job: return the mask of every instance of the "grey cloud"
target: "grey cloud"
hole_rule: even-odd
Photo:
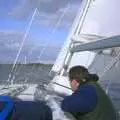
[[[45,2],[41,0],[40,5],[38,8],[39,10],[44,11],[48,13],[54,13],[60,9],[61,8],[67,7],[66,6],[69,2],[70,1],[72,0],[53,0],[46,2]]]
[[[24,19],[28,17],[37,5],[37,1],[36,3],[37,0],[21,0],[19,4],[15,5],[9,12],[8,10],[8,15],[18,18],[19,18],[22,19],[20,18]]]
[[[1,45],[0,50],[0,63],[13,63],[15,59],[23,37],[23,34],[18,32],[8,31],[0,31],[0,47]],[[28,60],[29,58],[29,62],[34,62],[38,61],[38,58],[41,52],[44,47],[44,46],[38,43],[36,45],[31,39],[33,38],[29,37],[28,36],[28,40],[25,43],[23,47],[20,55],[18,61],[20,62],[24,62],[25,55],[26,56]],[[47,48],[42,56],[41,55],[40,61],[53,61],[55,60],[60,49],[60,47],[56,46],[57,47],[53,46],[47,46]]]
[[[36,15],[38,15],[35,20],[35,23],[43,25],[55,26],[58,21],[63,14],[64,14],[64,15],[61,20],[60,23],[60,28],[61,26],[64,27],[71,27],[71,25],[73,21],[74,20],[77,13],[78,9],[80,6],[80,4],[76,4],[72,5],[69,5],[68,9],[67,7],[65,8],[61,8],[54,14],[51,13],[51,14],[43,12],[38,12],[40,13]],[[66,12],[65,14],[63,13]]]
[[[73,4],[71,5],[78,4],[79,4],[81,0],[21,0],[19,4],[13,7],[13,11],[12,11],[14,15],[14,12],[18,12],[18,11],[20,12],[21,10],[21,14],[24,10],[24,13],[22,14],[26,14],[29,10],[30,13],[31,11],[32,10],[37,7],[38,8],[40,12],[53,13],[54,13],[60,9],[60,8],[64,8],[68,5],[66,4]]]
[[[21,0],[21,3],[14,7],[13,8],[9,13],[9,15],[13,16],[14,17],[20,18],[21,19],[30,18],[30,17],[32,14],[35,8],[37,7],[39,12],[39,15],[36,20],[37,21],[39,22],[36,22],[41,24],[48,25],[54,25],[56,23],[60,16],[64,11],[67,7],[69,3],[70,7],[69,10],[68,10],[66,15],[64,17],[62,22],[61,23],[62,26],[66,25],[66,26],[70,25],[73,20],[73,19],[75,16],[77,11],[80,6],[81,0]]]

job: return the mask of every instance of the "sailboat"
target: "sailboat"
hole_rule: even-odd
[[[72,66],[78,65],[82,65],[88,68],[91,74],[92,73],[96,73],[98,74],[100,78],[100,83],[104,90],[105,89],[107,94],[109,94],[115,105],[118,112],[120,112],[120,99],[119,92],[114,93],[112,92],[112,88],[115,84],[119,85],[120,81],[119,82],[120,61],[119,63],[120,55],[120,32],[119,28],[120,22],[120,18],[118,14],[120,1],[118,0],[83,0],[80,8],[77,15],[70,32],[63,46],[50,72],[50,75],[54,76],[53,80],[47,85],[44,85],[46,92],[47,90],[46,94],[53,93],[53,91],[58,94],[60,93],[70,95],[72,92],[70,88],[68,80],[67,73]],[[22,88],[22,92],[20,92],[16,95],[21,99],[26,100],[34,100],[34,97],[36,89],[36,85],[26,85],[26,84],[21,86],[13,85],[15,86],[15,90],[19,91],[18,87]],[[24,42],[28,33],[35,14],[36,14],[37,9],[35,9],[31,20],[19,51],[13,66],[13,70],[14,70],[17,59],[18,58]],[[42,94],[40,90],[37,90],[38,94],[37,93],[38,96]],[[8,94],[8,91],[5,90],[5,94]],[[10,85],[9,87],[9,92],[10,90]],[[8,77],[11,78],[11,75]],[[117,91],[117,89],[115,85],[116,90]],[[117,98],[117,103],[116,101]]]
[[[99,75],[100,79],[100,83],[103,88],[106,92],[111,98],[119,114],[120,112],[120,99],[117,85],[119,86],[120,80],[119,82],[120,61],[119,63],[120,55],[120,48],[119,50],[120,44],[120,39],[119,24],[120,17],[118,16],[119,6],[120,1],[118,0],[83,0],[82,3],[81,7],[76,18],[69,35],[63,46],[53,67],[50,72],[51,75],[54,75],[54,79],[52,81],[49,85],[49,88],[59,93],[66,94],[71,94],[70,86],[69,86],[67,74],[66,74],[72,66],[78,65],[82,65],[88,68],[90,73],[95,73]]]

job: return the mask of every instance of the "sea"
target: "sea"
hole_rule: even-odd
[[[49,75],[49,73],[53,65],[51,64],[47,64],[35,63],[31,63],[29,64],[15,64],[17,65],[13,68],[15,69],[12,69],[13,65],[14,64],[0,64],[0,80],[1,84],[6,84],[8,81],[8,77],[9,79],[10,75],[12,76],[11,79],[14,75],[14,83],[24,83],[26,79],[27,83],[34,84],[49,83],[52,78],[53,77]]]
[[[0,64],[0,84],[5,84],[7,85],[9,81],[8,81],[11,73],[11,76],[14,76],[14,80],[13,83],[22,84],[26,82],[26,83],[31,84],[37,84],[38,86],[37,88],[43,84],[48,84],[53,78],[53,76],[50,76],[49,73],[53,65],[51,64],[35,63],[31,63],[27,64],[18,64],[13,68],[15,69],[12,69],[13,65],[14,64]],[[108,94],[112,100],[112,101],[114,105],[118,112],[119,110],[120,112],[120,83],[114,83],[112,82],[109,86],[109,90]],[[106,89],[109,83],[107,83],[103,81],[100,83],[104,90]]]

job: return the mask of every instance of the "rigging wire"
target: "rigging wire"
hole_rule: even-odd
[[[39,56],[38,59],[40,59],[45,50],[49,43],[50,39],[53,33],[54,34],[56,30],[56,29],[60,22],[62,18],[66,13],[69,8],[69,3],[66,9],[63,13],[63,15],[61,15],[61,17],[55,27],[51,34],[48,38],[48,44],[47,42],[46,47],[44,47]],[[70,2],[72,0],[68,1]],[[33,65],[33,67],[32,70],[34,67]]]
[[[101,79],[105,75],[106,72],[108,72],[110,69],[112,69],[116,63],[119,61],[120,58],[120,48],[117,47],[117,48],[114,49],[117,49],[118,51],[117,51],[117,56],[113,59],[105,66],[104,70],[102,72],[97,73]],[[112,82],[112,79],[109,80],[108,85],[107,85],[106,90],[105,90],[108,95],[109,89]],[[99,58],[99,56],[97,57],[97,55],[96,54],[95,61],[94,62],[95,63],[95,61],[97,61],[98,58]],[[92,65],[90,65],[89,67],[92,67]],[[97,57],[97,58],[96,57]]]
[[[118,48],[118,55],[111,61],[110,62],[104,69],[104,71],[99,73],[99,77],[102,78],[105,74],[107,72],[114,67],[115,64],[119,61],[120,57],[120,48]],[[110,86],[112,82],[112,79],[110,79],[107,86],[106,91],[107,95],[108,94]]]
[[[54,28],[50,34],[47,39],[47,41],[44,47],[40,53],[39,58],[38,56],[38,60],[39,60],[45,51],[50,42],[51,39],[53,34],[56,32],[57,28],[62,20],[63,18],[66,14],[70,7],[70,4],[71,0],[70,0],[68,4],[66,9],[64,10],[57,23]],[[35,65],[31,68],[31,71],[34,69]],[[34,74],[36,74],[35,72]],[[30,74],[31,74],[31,73],[30,72]]]
[[[12,73],[15,67],[20,54],[23,47],[24,43],[26,39],[30,29],[33,21],[34,19],[35,14],[36,16],[37,10],[39,12],[37,9],[37,7],[34,11],[34,13],[33,13],[31,21],[30,20],[29,25],[26,31],[26,33],[24,37],[21,45],[15,60],[13,65],[12,68],[11,73]],[[59,19],[56,25],[55,26],[55,27],[52,32],[47,39],[48,42],[46,44],[42,50],[38,58],[39,59],[40,59],[47,47],[49,45],[50,39],[55,32],[61,21],[63,17],[64,17],[68,10],[70,6],[69,2],[67,7],[63,12],[63,13]],[[10,81],[14,81],[11,79],[12,75],[13,74],[10,74],[8,80],[8,81],[12,80]],[[35,65],[32,67],[32,71],[33,69]]]
[[[21,45],[15,60],[12,68],[12,73],[15,67],[20,54],[23,47],[25,41],[29,32],[31,26],[34,19],[34,17],[37,11],[37,8],[36,8],[31,20],[26,32],[26,33],[24,37]],[[46,48],[49,44],[50,39],[55,32],[58,26],[65,14],[68,9],[69,9],[69,4],[66,10],[66,11],[64,11],[57,23],[55,27],[52,32],[48,38],[48,41],[45,46],[42,50],[38,58],[39,60],[45,51],[46,49]],[[100,73],[100,76],[103,76],[105,72],[106,72],[110,69],[112,69],[110,68],[117,62],[115,60],[115,63],[114,62],[114,60],[112,64],[113,64],[112,66],[109,66],[105,67],[105,69],[103,73]],[[109,64],[111,65],[111,63]]]
[[[26,30],[26,32],[24,36],[21,44],[18,52],[12,67],[11,73],[9,75],[8,81],[10,81],[15,67],[19,57],[24,44],[29,32],[34,19],[34,17],[37,11],[37,9],[36,7],[33,13],[32,17]]]
[[[117,56],[113,59],[105,66],[103,71],[98,73],[97,73],[101,79],[105,74],[107,72],[114,67],[115,64],[119,61],[120,57],[120,48],[115,48],[119,50],[118,51]],[[107,95],[108,94],[110,86],[112,82],[112,79],[110,79],[107,86],[105,92],[106,90]],[[98,59],[100,58],[96,56],[97,58],[96,57],[94,62]],[[90,67],[92,67],[91,65]]]
[[[20,55],[22,49],[25,41],[27,37],[29,32],[34,19],[34,17],[37,11],[37,8],[35,8],[34,12],[28,26],[24,37],[18,52],[15,60],[13,65],[12,70],[12,72],[14,68]]]
[[[115,63],[116,65],[116,62],[118,62],[120,55],[120,49],[119,47],[119,52],[117,56],[112,60],[110,62],[104,69],[102,73],[101,71],[99,74],[100,77],[103,77],[107,71],[111,69],[112,68]]]
[[[80,22],[77,26],[77,24],[74,25],[73,30],[71,33],[71,34],[75,34],[77,37],[80,33],[83,25],[88,12],[88,10],[92,1],[90,0],[85,0],[87,1],[83,2],[82,3],[84,7],[82,8],[80,8],[80,15],[78,12],[78,14],[75,21],[80,20],[79,22]],[[64,61],[63,61],[61,69],[58,71],[61,72],[64,67],[64,65],[69,54],[69,48],[71,47],[72,43],[73,42],[70,42],[68,48],[68,49],[64,58]],[[71,56],[70,58],[72,58],[72,57],[73,54],[69,55]],[[70,59],[69,62],[70,64]]]
[[[45,46],[42,50],[38,58],[39,60],[45,51],[47,47],[48,46],[51,39],[52,35],[56,32],[57,28],[65,15],[70,7],[69,3],[67,7],[65,10],[64,10],[57,23],[49,36],[48,36],[46,45]]]
[[[34,19],[35,15],[36,15],[38,10],[37,7],[34,9],[33,15],[32,13],[32,17],[26,30],[26,34],[25,32],[26,36],[26,38],[24,35],[23,41],[23,45],[25,40],[26,39],[32,24],[32,22]],[[21,48],[22,49],[18,51],[18,53],[19,55],[17,56],[15,61],[13,62],[15,63],[12,68],[14,71],[15,73],[17,69],[17,67],[18,66],[15,66],[19,57],[21,51],[23,49]],[[31,53],[32,55],[32,51],[36,49],[38,47],[32,47],[32,48],[28,54],[28,58],[30,55]],[[19,69],[21,70],[22,66],[21,64],[21,67],[18,68]],[[22,47],[24,46],[22,45],[21,45]],[[11,76],[10,74],[9,76]],[[32,21],[32,19],[33,19],[33,20]],[[31,25],[30,26],[30,24],[31,24]],[[15,69],[14,70],[14,68],[15,68]],[[12,72],[12,71],[11,70],[11,72]]]

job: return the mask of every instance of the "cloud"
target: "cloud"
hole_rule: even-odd
[[[46,26],[54,27],[58,21],[60,17],[63,13],[65,11],[67,12],[62,19],[59,26],[62,27],[70,27],[76,15],[77,11],[80,6],[81,0],[11,0],[10,5],[9,4],[7,1],[8,0],[0,0],[0,4],[0,9],[5,7],[6,9],[3,14],[9,16],[10,16],[16,19],[21,20],[21,19],[26,21],[26,19],[30,19],[31,16],[33,12],[36,7],[38,8],[38,11],[33,24],[41,25]],[[0,45],[2,46],[0,49],[0,55],[4,56],[5,57],[0,57],[0,59],[4,58],[6,58],[7,61],[9,61],[8,58],[12,60],[16,55],[20,45],[23,38],[24,33],[21,31],[11,30],[8,30],[4,31],[0,31]],[[31,36],[29,37],[28,38],[29,42],[25,42],[22,52],[23,56],[29,54],[27,53],[31,51],[31,49],[35,48],[37,48],[33,50],[31,58],[34,58],[31,60],[35,60],[36,56],[35,58],[36,55],[37,57],[41,50],[44,46],[41,46],[41,44],[33,44],[33,42],[31,42],[33,38]],[[45,52],[44,56],[43,54],[43,59],[48,59],[55,60],[56,57],[60,49],[61,48],[57,46],[55,49],[55,45],[53,46],[49,46],[48,48],[48,52]],[[1,3],[5,3],[4,2],[6,3],[3,6]],[[54,54],[50,54],[54,52],[52,51],[56,52]],[[5,59],[3,59],[4,62]],[[13,7],[8,7],[11,6]],[[69,5],[69,10],[68,8]],[[1,16],[1,12],[0,14]]]
[[[35,23],[38,24],[42,25],[55,26],[55,23],[56,25],[58,21],[61,17],[62,15],[62,18],[60,22],[60,27],[70,27],[76,15],[78,9],[80,5],[78,4],[79,5],[74,4],[76,5],[70,5],[65,8],[61,8],[55,13],[53,13],[49,14],[51,13],[40,12],[38,13],[36,18],[38,19],[35,19]],[[64,13],[64,17],[63,15]]]
[[[37,6],[37,0],[32,1],[34,0],[20,0],[20,2],[12,8],[10,9],[12,10],[8,11],[8,15],[15,17],[19,19],[24,19],[28,18],[28,17],[36,6]]]
[[[1,45],[0,50],[0,63],[13,63],[15,59],[17,54],[20,47],[23,36],[23,33],[19,31],[9,30],[5,31],[0,31],[0,47]],[[41,52],[45,46],[38,43],[33,43],[31,39],[33,38],[29,37],[28,36],[28,40],[25,43],[21,51],[18,61],[23,63],[25,59],[25,55],[29,60],[29,62],[34,62],[38,61],[39,56],[41,53]],[[60,51],[60,47],[56,46],[49,45],[48,47],[47,45],[47,47],[39,60],[42,61],[53,61],[55,60],[57,56],[59,51]]]
[[[28,12],[32,12],[30,11],[37,7],[40,12],[50,13],[54,13],[60,9],[63,8],[67,8],[65,7],[69,4],[73,5],[76,4],[76,5],[80,3],[80,0],[73,0],[75,1],[71,0],[21,0],[20,3],[19,2],[16,6],[15,5],[11,11],[13,14],[19,12],[23,13],[22,12],[24,13],[22,14],[26,14]]]
[[[64,11],[67,9],[68,5],[69,5],[70,8],[68,10],[63,19],[61,23],[62,26],[67,26],[71,25],[72,22],[75,17],[76,14],[78,9],[80,6],[81,0],[21,0],[19,4],[13,7],[8,13],[9,15],[14,17],[17,18],[22,19],[26,19],[30,18],[33,12],[36,7],[38,8],[39,14],[36,18],[37,23],[44,25],[54,25],[58,20]]]

